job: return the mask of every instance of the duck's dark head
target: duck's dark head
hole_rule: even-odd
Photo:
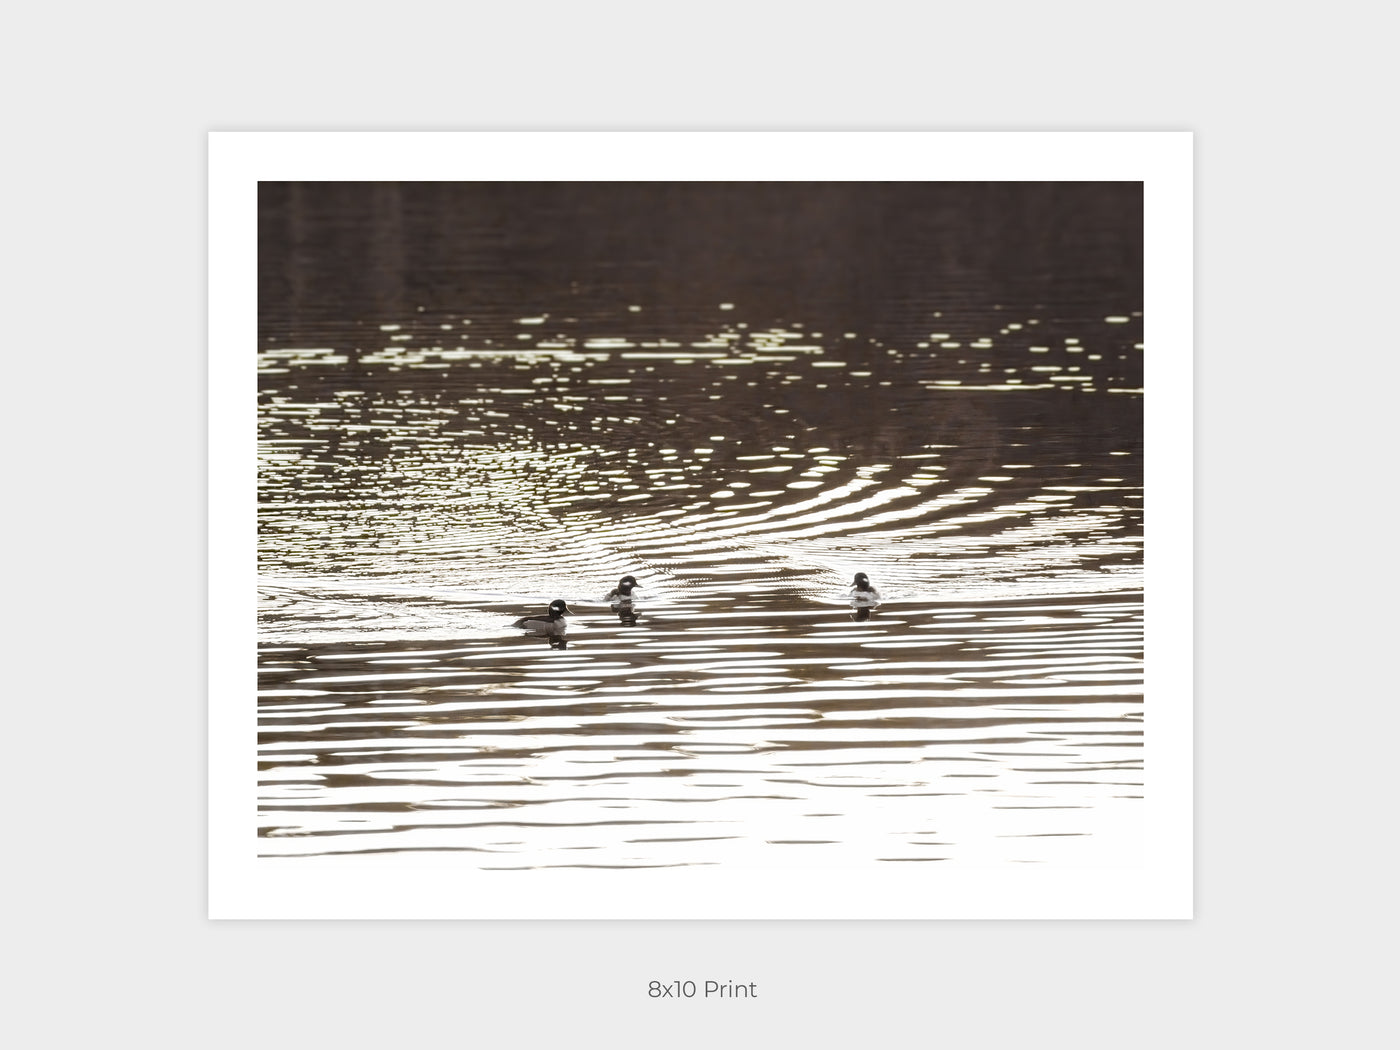
[[[555,600],[548,607],[549,620],[556,620],[563,616],[572,614],[566,605],[565,600]]]
[[[640,586],[634,576],[628,575],[622,578],[618,585],[618,591],[624,596],[630,593],[632,589]]]
[[[860,572],[855,575],[853,583],[856,588],[861,589],[869,589],[870,583],[867,574]]]

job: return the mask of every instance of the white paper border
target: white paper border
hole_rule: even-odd
[[[1192,217],[1192,135],[1181,132],[212,132],[209,137],[209,912],[210,918],[320,919],[1184,919],[1192,916]],[[1145,182],[1145,358],[1146,668],[1144,865],[1134,869],[1043,867],[940,869],[896,865],[846,869],[649,869],[633,872],[459,870],[440,868],[353,869],[321,863],[293,870],[285,860],[256,857],[256,424],[257,182],[323,181],[1117,181]]]

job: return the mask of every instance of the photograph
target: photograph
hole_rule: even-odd
[[[622,903],[675,875],[726,894],[828,877],[902,894],[937,885],[976,885],[1008,899],[969,906],[1025,915],[1025,880],[1092,888],[1149,869],[1189,746],[1144,747],[1189,716],[1190,694],[1145,690],[1147,301],[1144,179],[1017,179],[634,179],[356,178],[256,178],[254,303],[244,302],[234,392],[256,379],[256,405],[235,410],[254,487],[256,614],[256,694],[230,696],[230,717],[256,716],[256,752],[231,756],[257,779],[233,790],[242,867],[310,885],[420,873],[485,887],[548,873],[556,885],[598,886]],[[1189,371],[1190,345],[1155,347]],[[689,915],[651,903],[636,914]],[[1190,428],[1186,404],[1168,426]]]
[[[1385,645],[1385,549],[1349,537],[1375,520],[1392,359],[1375,314],[1390,292],[1386,37],[1372,7],[1344,4],[1327,28],[1232,7],[880,5],[844,18],[787,6],[285,5],[230,8],[22,9],[10,64],[18,101],[10,212],[17,643],[11,665],[17,825],[14,1028],[22,1045],[87,1046],[127,1031],[162,1049],[211,1024],[220,1044],[348,1050],[409,1042],[534,1047],[599,1036],[614,1045],[738,1046],[1177,1047],[1197,1041],[1368,1047],[1388,1031],[1384,973],[1363,949],[1391,927]],[[1361,513],[1318,515],[1319,483]]]

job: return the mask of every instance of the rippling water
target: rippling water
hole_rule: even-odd
[[[845,866],[884,862],[1134,864],[1143,791],[1141,301],[1129,297],[1089,311],[905,296],[893,326],[834,326],[725,301],[674,308],[626,301],[624,285],[613,300],[571,298],[464,313],[428,305],[370,318],[265,317],[259,354],[260,818],[260,855],[378,862],[413,855],[489,869],[700,865]],[[564,637],[534,637],[510,626],[562,597],[572,610]],[[847,588],[860,570],[881,590],[879,605],[853,604]],[[641,581],[632,603],[604,599],[625,574]]]

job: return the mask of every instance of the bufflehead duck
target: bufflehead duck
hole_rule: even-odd
[[[549,606],[546,616],[521,618],[512,623],[515,628],[531,631],[536,634],[562,636],[567,630],[567,623],[564,618],[571,613],[563,599],[553,601]]]
[[[870,582],[866,573],[860,572],[855,575],[850,592],[852,599],[859,602],[879,602],[881,598],[879,592]]]
[[[622,578],[616,588],[605,597],[604,601],[611,603],[620,603],[631,602],[633,598],[632,593],[633,589],[641,589],[634,576],[628,575]]]

